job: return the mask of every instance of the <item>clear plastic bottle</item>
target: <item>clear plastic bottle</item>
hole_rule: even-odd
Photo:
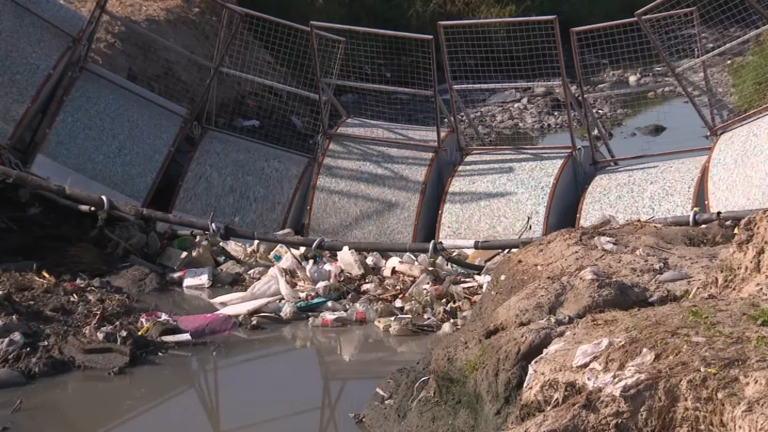
[[[361,302],[354,305],[348,313],[348,317],[352,322],[360,324],[365,324],[370,323],[375,321],[378,317],[374,308],[370,303],[366,302]]]
[[[343,327],[347,325],[347,313],[343,312],[322,312],[319,317],[314,317],[309,319],[309,326],[313,327],[332,328]]]

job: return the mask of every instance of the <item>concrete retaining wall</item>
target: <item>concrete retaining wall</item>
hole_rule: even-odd
[[[51,160],[87,178],[138,202],[143,202],[150,190],[167,152],[179,130],[185,111],[108,72],[90,64],[75,83],[39,153]]]
[[[439,239],[499,239],[537,236],[573,225],[583,180],[589,175],[584,171],[581,156],[577,158],[573,152],[558,150],[498,150],[484,151],[479,149],[467,155],[460,165],[447,189],[438,229]]]
[[[215,211],[215,221],[248,228],[261,232],[277,232],[286,225],[298,228],[296,221],[301,219],[306,203],[306,194],[311,176],[311,162],[308,158],[217,131],[207,131],[185,176],[173,210],[205,219]]]
[[[711,156],[709,163],[706,187],[710,211],[735,211],[762,208],[768,207],[768,130],[768,115],[744,124],[733,130],[722,135],[717,142]]]
[[[0,5],[0,57],[2,64],[0,71],[0,145],[11,138],[14,130],[32,114],[30,105],[40,98],[40,92],[45,83],[52,81],[57,64],[62,64],[71,52],[69,46],[72,41],[72,34],[67,34],[69,30],[77,30],[77,22],[62,26],[65,30],[50,23],[11,0],[3,0]],[[29,4],[36,12],[55,17],[62,12],[63,6],[47,8],[48,3],[37,0]],[[66,24],[68,20],[62,20]]]
[[[424,148],[337,136],[331,140],[318,167],[307,222],[309,235],[352,241],[363,241],[372,240],[392,242],[408,242],[418,239],[422,204],[428,188],[430,174],[433,170],[437,153],[436,140],[433,148]],[[430,189],[432,195],[426,200],[433,206],[439,199],[439,187]],[[375,136],[375,130],[355,131],[358,135]],[[346,124],[342,124],[338,131],[347,133]],[[400,134],[390,128],[385,134]],[[357,128],[359,123],[353,122],[349,128]],[[408,134],[413,134],[412,127],[408,125]],[[428,136],[429,132],[424,128],[423,136]],[[437,131],[428,129],[435,135]]]
[[[654,218],[689,214],[694,206],[700,207],[703,203],[696,202],[702,182],[700,181],[703,166],[707,160],[707,156],[696,156],[659,162],[651,162],[629,166],[609,167],[599,172],[583,196],[579,214],[579,224],[583,227],[589,226],[601,220],[604,215],[612,215],[621,223],[633,220],[645,220]]]

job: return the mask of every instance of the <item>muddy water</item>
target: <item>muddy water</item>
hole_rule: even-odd
[[[623,126],[612,128],[614,136],[610,143],[612,149],[617,157],[659,153],[669,151],[710,146],[710,141],[706,136],[708,132],[701,119],[686,98],[675,98],[660,102],[655,101],[647,106],[646,110],[633,117],[625,119]],[[539,145],[570,145],[570,136],[567,132],[546,136]],[[651,124],[660,124],[668,128],[659,137],[644,136],[635,130]],[[645,163],[681,157],[679,154],[673,156],[649,158],[635,161],[627,161],[620,164],[625,165],[637,163]],[[577,139],[577,145],[587,145],[587,142]]]
[[[86,371],[40,381],[28,387],[0,392],[0,426],[12,421],[12,431],[80,432],[99,431],[271,432],[292,431],[349,432],[359,431],[349,414],[360,412],[379,384],[395,369],[413,364],[426,352],[430,339],[426,337],[396,338],[382,334],[372,325],[347,329],[310,329],[304,322],[285,327],[276,327],[256,333],[250,338],[229,336],[217,347],[196,347],[158,358],[157,364],[133,369],[126,376],[106,377],[103,371]],[[21,411],[10,416],[6,414],[20,397],[24,398]]]

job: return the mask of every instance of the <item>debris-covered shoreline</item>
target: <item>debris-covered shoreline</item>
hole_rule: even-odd
[[[416,365],[396,372],[380,387],[386,396],[374,393],[365,411],[356,417],[370,431],[425,431],[656,430],[763,430],[768,413],[765,382],[768,365],[765,286],[768,276],[764,246],[768,240],[768,212],[749,217],[739,225],[721,222],[702,227],[664,227],[640,222],[619,226],[602,225],[591,229],[559,231],[500,261],[490,284],[465,327],[450,336],[437,339],[430,353]]]
[[[81,368],[99,368],[115,375],[172,346],[206,341],[211,336],[230,333],[246,335],[272,325],[303,321],[314,327],[374,326],[380,331],[396,336],[414,336],[426,333],[449,334],[466,324],[490,277],[449,264],[444,256],[365,254],[346,249],[336,254],[306,248],[294,249],[278,243],[255,242],[251,245],[209,234],[169,229],[167,224],[133,219],[116,212],[78,211],[76,205],[13,185],[0,185],[3,201],[10,204],[0,215],[0,234],[4,239],[0,247],[0,337],[4,338],[0,367],[17,372],[18,383]],[[185,311],[158,308],[151,298],[174,295],[206,305],[206,313],[190,314]],[[478,265],[494,257],[498,252],[461,257]],[[288,229],[277,236],[293,236]]]

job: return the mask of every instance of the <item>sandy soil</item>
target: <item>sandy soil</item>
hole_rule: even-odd
[[[763,256],[768,235],[768,213],[743,221],[734,240],[733,228],[714,225],[704,228],[672,228],[636,223],[617,228],[559,232],[508,257],[495,271],[491,289],[486,293],[467,327],[437,342],[429,357],[414,367],[394,373],[381,389],[393,398],[387,403],[375,394],[364,413],[364,424],[372,431],[417,431],[664,430],[760,430],[753,426],[768,419],[766,379],[768,309],[759,307],[768,272]],[[573,367],[579,347],[605,340],[605,349],[580,367]],[[612,253],[598,248],[593,239],[600,236],[611,237],[626,250]],[[685,272],[690,278],[674,282],[660,282],[659,277],[669,271]]]

